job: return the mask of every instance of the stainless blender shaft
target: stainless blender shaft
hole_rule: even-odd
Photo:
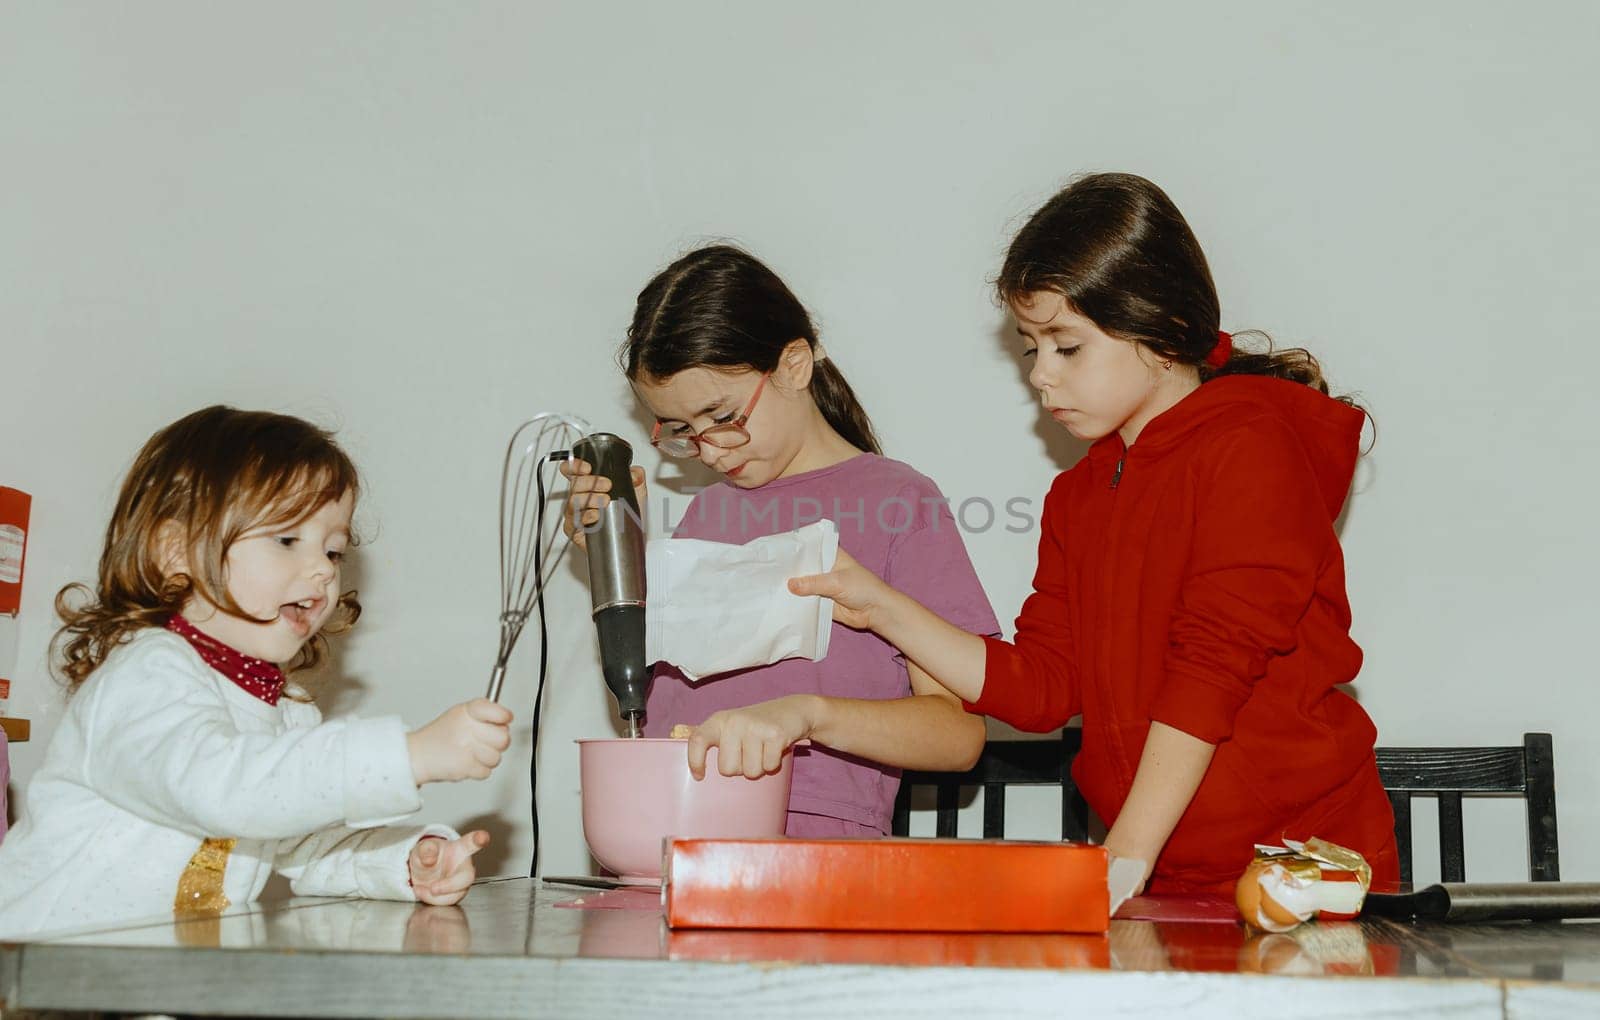
[[[600,511],[601,521],[585,532],[590,574],[592,610],[596,612],[613,606],[645,604],[645,580],[643,568],[645,553],[644,535],[630,503],[613,499]]]

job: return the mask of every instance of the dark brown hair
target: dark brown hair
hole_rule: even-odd
[[[995,286],[1002,301],[1010,303],[1025,294],[1047,290],[1064,296],[1072,308],[1109,334],[1144,345],[1161,358],[1198,366],[1202,382],[1224,375],[1263,375],[1290,380],[1329,393],[1318,359],[1302,348],[1273,350],[1271,338],[1259,330],[1245,333],[1263,338],[1265,349],[1257,352],[1236,345],[1230,358],[1219,370],[1204,363],[1217,343],[1220,315],[1218,298],[1205,256],[1186,221],[1169,197],[1150,180],[1127,173],[1096,173],[1078,178],[1035,212],[1012,240]]]
[[[635,312],[618,359],[628,379],[665,380],[689,367],[752,368],[763,373],[775,370],[787,345],[804,338],[815,351],[818,335],[804,307],[775,273],[752,255],[730,245],[713,245],[688,252],[652,279],[638,295]],[[815,363],[809,389],[826,422],[855,448],[882,454],[872,423],[831,357]]]
[[[253,528],[301,521],[332,500],[359,493],[359,477],[353,464],[328,433],[299,418],[212,405],[159,430],[141,449],[121,488],[107,531],[95,588],[70,583],[57,594],[54,607],[64,623],[52,642],[62,659],[57,674],[74,691],[113,650],[142,628],[162,625],[194,595],[237,617],[252,619],[227,592],[226,558],[233,543]],[[361,610],[354,590],[339,595],[339,615],[326,633],[339,633],[353,625]],[[303,647],[289,669],[315,667],[327,649],[320,633]],[[181,542],[191,573],[168,573],[165,565],[171,540]]]

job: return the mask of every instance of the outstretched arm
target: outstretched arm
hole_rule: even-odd
[[[357,896],[370,899],[401,900],[422,899],[409,872],[408,862],[421,844],[454,842],[460,839],[452,828],[438,825],[356,829],[334,826],[279,844],[273,868],[290,880],[295,895],[338,896]]]
[[[704,775],[707,752],[712,745],[718,748],[717,770],[725,775],[743,774],[753,778],[778,769],[784,750],[805,738],[836,750],[890,766],[920,770],[963,771],[975,763],[987,737],[983,719],[966,713],[955,698],[917,666],[908,664],[913,696],[883,700],[791,695],[740,709],[716,712],[690,734],[688,748],[690,771],[698,778]]]
[[[1070,573],[1065,542],[1068,472],[1058,479],[1045,503],[1033,590],[1021,609],[1014,642],[981,637],[960,628],[881,579],[842,552],[831,573],[791,580],[790,590],[801,595],[820,595],[834,599],[834,619],[858,629],[871,629],[891,643],[935,680],[979,711],[1025,730],[1043,732],[1057,728],[1082,711],[1071,622],[1069,586]]]
[[[811,736],[820,743],[841,751],[900,768],[930,771],[964,771],[974,765],[986,741],[986,727],[981,717],[967,714],[955,696],[914,662],[907,662],[913,696],[886,701],[826,698],[823,713]]]
[[[900,650],[921,673],[961,699],[975,701],[984,687],[985,645],[983,638],[951,624],[904,593],[893,588],[841,549],[832,572],[791,579],[788,589],[796,595],[818,595],[834,600],[834,619],[852,628],[873,631]]]

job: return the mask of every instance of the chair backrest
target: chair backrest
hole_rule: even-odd
[[[1438,798],[1441,880],[1456,882],[1465,881],[1462,795],[1521,795],[1526,802],[1530,878],[1534,881],[1559,881],[1559,865],[1552,741],[1549,733],[1526,733],[1521,746],[1446,748],[1376,748],[1378,770],[1394,809],[1397,846],[1402,882],[1413,881],[1412,796],[1430,795]],[[936,836],[955,837],[961,788],[981,787],[984,795],[983,838],[1004,838],[1005,788],[1012,785],[1060,785],[1063,840],[1088,840],[1088,808],[1070,776],[1071,761],[1081,746],[1081,732],[1074,728],[1063,731],[1059,739],[989,741],[974,768],[963,773],[906,771],[895,804],[891,832],[898,836],[908,835],[912,788],[932,785],[936,790]]]
[[[1462,795],[1522,795],[1526,803],[1529,872],[1531,881],[1559,881],[1559,865],[1552,738],[1549,733],[1524,733],[1522,746],[1439,748],[1377,748],[1379,774],[1393,804],[1401,881],[1412,882],[1413,870],[1411,800],[1414,795],[1434,795],[1438,802],[1441,881],[1465,882]]]
[[[987,743],[975,767],[965,772],[904,772],[895,804],[891,832],[899,836],[908,835],[912,789],[923,785],[936,788],[936,836],[956,837],[960,792],[963,787],[980,787],[983,791],[983,838],[1004,838],[1005,792],[1008,786],[1052,785],[1061,787],[1061,839],[1083,842],[1088,840],[1088,807],[1070,775],[1071,763],[1081,745],[1081,730],[1071,728],[1063,730],[1059,738],[1043,740],[995,740]]]

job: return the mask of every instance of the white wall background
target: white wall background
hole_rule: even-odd
[[[1381,424],[1344,528],[1357,637],[1369,655],[1357,689],[1387,744],[1515,743],[1525,729],[1554,731],[1565,877],[1600,880],[1594,627],[1596,457],[1600,261],[1594,51],[1600,15],[1589,3],[1123,4],[710,4],[8,3],[0,7],[0,481],[35,494],[25,605],[17,621],[0,620],[0,669],[14,678],[11,713],[33,719],[35,740],[12,748],[20,794],[62,709],[45,664],[56,588],[91,575],[119,477],[150,431],[214,401],[296,412],[337,428],[367,476],[357,577],[368,615],[342,646],[334,709],[402,713],[415,724],[482,688],[496,637],[495,499],[502,442],[533,411],[565,408],[638,440],[646,435],[612,359],[637,290],[658,266],[707,237],[734,237],[772,263],[810,307],[893,453],[932,475],[952,497],[1038,495],[1078,451],[1040,419],[985,285],[1019,221],[1074,172],[1123,168],[1153,177],[1185,210],[1213,261],[1227,328],[1263,327],[1322,356],[1336,385],[1361,393]],[[584,870],[573,738],[612,732],[579,574],[554,586],[552,668],[542,752],[547,872]],[[500,839],[489,870],[516,872],[530,852],[525,789],[535,642],[525,636],[506,694],[523,721],[514,756],[489,783],[429,789],[427,817],[489,823]],[[973,558],[1003,620],[1012,619],[1028,587],[1036,535],[972,534]],[[1495,880],[1524,874],[1518,805],[1468,808],[1470,875]],[[660,494],[694,482],[646,455]],[[1044,808],[1017,830],[1050,832]]]

